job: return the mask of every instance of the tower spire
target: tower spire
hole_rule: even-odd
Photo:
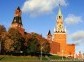
[[[63,24],[63,17],[60,4],[59,3],[59,8],[58,13],[56,19],[57,17],[56,26],[54,30],[54,32],[58,32],[61,33],[65,32]]]
[[[48,35],[51,35],[51,31],[49,29]]]
[[[14,28],[18,27],[22,27],[23,26],[21,17],[21,13],[22,13],[19,6],[18,6],[15,11],[14,16],[11,27],[16,27]]]
[[[58,16],[62,16],[61,7],[59,3],[59,5]]]
[[[50,29],[47,35],[47,38],[51,44],[52,39],[52,35]]]

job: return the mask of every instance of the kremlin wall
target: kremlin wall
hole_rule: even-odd
[[[54,33],[52,35],[49,29],[49,31],[47,35],[47,40],[49,41],[51,50],[50,49],[50,54],[55,55],[64,56],[68,57],[69,56],[74,57],[75,51],[75,44],[67,44],[67,39],[66,41],[67,37],[66,30],[65,30],[63,22],[63,17],[60,7],[59,8],[59,9],[56,19],[57,17],[56,21],[56,25],[54,29]],[[24,30],[21,17],[21,13],[22,13],[19,7],[18,7],[15,12],[14,18],[12,22],[11,27],[12,28],[18,29],[21,34],[24,35],[25,30]]]

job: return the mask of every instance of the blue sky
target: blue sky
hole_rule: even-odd
[[[35,32],[41,34],[42,34],[45,38],[47,34],[50,29],[53,35],[54,28],[56,24],[55,21],[56,23],[56,18],[58,10],[58,8],[59,0],[0,0],[0,24],[4,25],[7,29],[9,28],[13,19],[15,10],[19,5],[22,10],[22,18],[23,26],[25,29],[25,31],[30,32]],[[67,32],[67,42],[70,43],[75,43],[76,45],[76,52],[80,51],[84,52],[84,46],[83,48],[84,42],[84,26],[83,28],[84,24],[84,0],[60,0],[61,8],[64,20],[63,19],[64,23],[65,28],[66,26]]]

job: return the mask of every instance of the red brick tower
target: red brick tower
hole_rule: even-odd
[[[64,27],[63,20],[63,16],[59,5],[59,9],[56,21],[56,25],[54,29],[54,33],[52,37],[52,43],[49,45],[51,45],[51,49],[50,53],[52,54],[56,54],[60,56],[67,56],[65,57],[69,56],[74,57],[75,51],[75,44],[67,44],[66,37],[66,29]]]
[[[21,34],[22,34],[23,36],[24,32],[22,21],[21,16],[22,10],[21,12],[20,7],[18,7],[15,11],[14,18],[12,22],[11,27],[12,28],[18,29]]]
[[[56,48],[60,51],[56,51],[57,54],[61,56],[65,54],[66,46],[66,34],[63,23],[63,16],[61,10],[59,5],[59,9],[57,17],[56,26],[54,29],[53,40],[54,44],[55,42],[60,44],[59,48]],[[55,49],[55,48],[54,47],[54,49]],[[55,54],[55,53],[54,52],[54,54]]]

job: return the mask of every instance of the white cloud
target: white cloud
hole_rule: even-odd
[[[84,30],[80,30],[82,31],[78,31],[70,35],[70,37],[74,42],[76,45],[84,44]]]
[[[31,14],[37,14],[48,13],[52,12],[53,9],[59,5],[59,1],[61,6],[66,6],[67,5],[66,0],[26,0],[22,8],[23,13],[24,12],[27,12]]]
[[[78,23],[82,21],[82,17],[81,16],[77,16],[73,14],[69,14],[65,19],[65,22],[68,24],[74,24]]]

